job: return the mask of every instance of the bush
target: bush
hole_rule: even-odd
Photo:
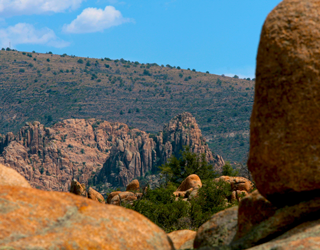
[[[20,74],[21,73],[25,72],[25,69],[19,69]]]
[[[238,171],[233,169],[229,162],[225,162],[227,163],[222,167],[222,175],[229,176],[238,176],[239,174],[239,172]]]
[[[146,75],[151,76],[151,73],[147,70],[146,69],[143,71],[143,75]]]
[[[47,58],[47,62],[50,62],[50,60],[51,59]]]
[[[80,58],[77,62],[80,64],[83,64],[83,60],[81,59]]]
[[[91,62],[88,60],[86,64],[86,66],[91,66]]]
[[[235,75],[234,74],[233,78],[239,79],[239,76]]]

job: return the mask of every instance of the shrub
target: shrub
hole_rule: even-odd
[[[179,73],[179,77],[182,78],[183,76],[183,74],[181,73]]]
[[[25,69],[19,69],[20,74],[21,73],[25,72]]]
[[[239,172],[238,171],[233,169],[229,162],[225,162],[227,163],[222,167],[222,175],[231,176],[235,176],[239,175]]]
[[[91,62],[88,60],[86,64],[86,66],[91,66]]]
[[[151,75],[151,74],[148,70],[144,69],[143,74],[144,75],[152,76]]]
[[[47,62],[50,62],[50,60],[51,59],[47,58]]]
[[[239,79],[239,76],[235,75],[234,74],[233,78]]]
[[[83,60],[81,58],[77,61],[79,64],[83,64]]]

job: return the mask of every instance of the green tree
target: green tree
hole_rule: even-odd
[[[225,162],[227,163],[222,167],[222,175],[229,176],[238,176],[239,174],[239,172],[237,170],[233,169],[229,162]]]
[[[201,180],[213,179],[218,176],[214,171],[212,165],[207,162],[205,154],[198,155],[198,154],[191,152],[189,147],[185,147],[183,151],[180,151],[181,157],[178,159],[176,156],[172,155],[165,164],[159,167],[161,176],[164,178],[166,183],[174,183],[179,185],[185,178],[192,174],[197,174]]]
[[[77,61],[79,64],[83,64],[83,60],[81,58]]]

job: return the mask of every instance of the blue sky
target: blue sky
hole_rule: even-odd
[[[269,12],[282,1],[276,0],[223,0],[202,0],[198,1],[184,0],[94,0],[0,0],[0,47],[8,47],[11,41],[11,47],[21,51],[35,51],[43,53],[51,51],[56,54],[63,54],[99,58],[125,59],[142,63],[155,63],[193,69],[204,72],[208,71],[213,74],[238,75],[242,77],[254,77],[256,56],[260,33],[264,21]]]

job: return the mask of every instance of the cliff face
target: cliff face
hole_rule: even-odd
[[[137,129],[130,129],[125,123],[114,123],[93,119],[69,119],[58,123],[49,129],[38,122],[28,123],[22,127],[17,135],[9,133],[5,136],[0,137],[0,163],[12,167],[25,177],[32,186],[45,190],[68,191],[73,178],[83,182],[103,183],[107,186],[126,186],[134,178],[143,176],[165,162],[173,154],[178,155],[183,146],[189,146],[192,152],[205,153],[208,161],[213,164],[215,169],[219,170],[225,164],[221,156],[214,156],[208,147],[194,118],[190,113],[184,113],[172,119],[157,136],[151,136],[145,132]]]
[[[225,164],[221,156],[217,155],[213,155],[203,137],[194,117],[189,113],[184,113],[173,118],[168,124],[164,125],[163,131],[157,136],[151,136],[144,132],[137,130],[130,131],[130,134],[124,135],[116,140],[116,144],[112,147],[110,156],[99,173],[96,179],[98,183],[109,183],[116,186],[126,186],[134,178],[144,176],[148,171],[152,171],[156,167],[165,163],[172,154],[178,156],[184,146],[189,146],[191,151],[197,153],[204,153],[208,162],[210,162],[216,170],[220,171],[222,166]]]

